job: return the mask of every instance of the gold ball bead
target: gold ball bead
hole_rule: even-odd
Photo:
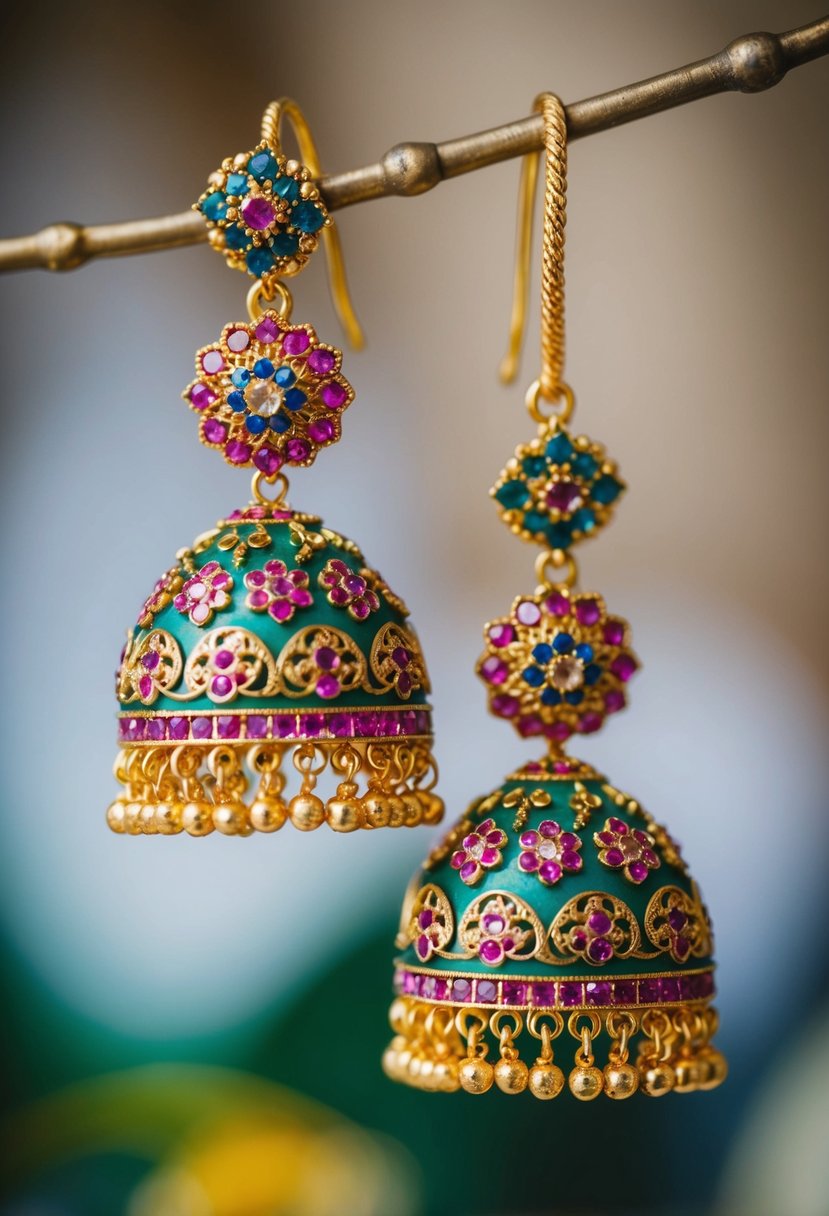
[[[412,1057],[412,1050],[408,1045],[397,1052],[397,1075],[404,1078],[407,1074],[409,1063]]]
[[[250,808],[249,816],[251,825],[255,830],[266,833],[271,833],[281,828],[286,821],[288,813],[287,805],[280,799],[269,796],[261,796],[254,801]]]
[[[319,828],[325,820],[325,805],[317,796],[311,793],[300,793],[290,800],[288,812],[293,825],[301,831],[310,831]]]
[[[537,1063],[529,1070],[528,1081],[528,1088],[535,1097],[542,1100],[554,1099],[563,1089],[565,1082],[564,1072],[557,1066],[550,1063]]]
[[[361,800],[361,804],[364,818],[367,827],[375,828],[388,826],[390,815],[387,798],[375,792],[367,793]]]
[[[398,996],[392,1003],[389,1010],[389,1021],[393,1029],[399,1032],[402,1028],[408,1012],[408,1005],[404,998]]]
[[[439,823],[443,817],[445,806],[443,800],[438,796],[431,792],[423,791],[424,805],[424,823],[431,825]]]
[[[410,1078],[415,1079],[419,1078],[424,1064],[424,1058],[417,1052],[412,1052],[408,1061],[407,1071]]]
[[[197,802],[189,802],[182,809],[182,827],[192,836],[205,836],[214,831],[214,825],[212,815],[212,808],[209,804]]]
[[[457,1063],[450,1059],[440,1059],[435,1062],[433,1070],[433,1077],[435,1084],[435,1088],[443,1092],[456,1092],[460,1087]]]
[[[584,1101],[593,1100],[602,1093],[604,1086],[604,1077],[602,1071],[594,1066],[577,1066],[570,1072],[568,1081],[571,1092],[578,1099]]]
[[[182,808],[180,804],[174,803],[162,803],[156,809],[156,825],[159,833],[167,835],[176,834],[182,832],[182,824],[181,820]]]
[[[392,1042],[385,1050],[382,1057],[382,1067],[387,1076],[394,1080],[399,1076],[398,1053]]]
[[[627,1063],[607,1064],[604,1070],[604,1086],[605,1092],[610,1098],[621,1100],[632,1096],[638,1088],[639,1082],[639,1075],[635,1067]]]
[[[125,805],[124,818],[125,830],[130,834],[140,834],[142,831],[141,820],[142,804],[134,802],[130,802]]]
[[[422,821],[424,812],[419,799],[414,792],[404,792],[401,796],[405,808],[404,825],[410,827],[418,826]]]
[[[141,830],[144,834],[158,834],[158,829],[156,819],[156,804],[144,804],[141,809],[139,818]]]
[[[227,803],[215,807],[212,812],[213,822],[216,829],[224,835],[232,836],[240,834],[240,830],[245,826],[246,816],[246,809],[242,804],[234,803]]]
[[[726,1078],[728,1074],[728,1065],[724,1056],[712,1046],[703,1051],[703,1057],[705,1061],[707,1074],[704,1079],[700,1079],[699,1084],[700,1088],[707,1090],[713,1089],[720,1085]]]
[[[363,812],[359,799],[349,798],[331,798],[326,805],[326,818],[331,828],[336,831],[346,833],[356,830],[362,826]]]
[[[702,1074],[695,1057],[679,1057],[674,1066],[675,1078],[675,1083],[674,1087],[677,1092],[692,1092],[697,1089]]]
[[[418,1070],[418,1081],[421,1088],[432,1090],[437,1089],[434,1079],[434,1060],[428,1056],[424,1056],[420,1058],[420,1066]]]
[[[521,1059],[501,1059],[494,1067],[494,1080],[500,1090],[507,1094],[516,1094],[522,1092],[527,1088],[529,1071],[527,1066]]]
[[[392,793],[386,800],[389,818],[388,825],[393,828],[403,826],[406,818],[406,807],[402,798]]]
[[[481,1094],[487,1092],[492,1086],[494,1079],[494,1069],[488,1061],[480,1058],[467,1058],[459,1066],[458,1074],[461,1087],[467,1092],[473,1094]]]
[[[108,808],[106,814],[106,820],[109,827],[112,831],[122,835],[126,831],[125,814],[125,804],[119,800],[115,800]]]
[[[658,1097],[668,1093],[674,1088],[676,1079],[674,1070],[668,1063],[652,1063],[644,1067],[640,1066],[640,1085],[642,1092],[651,1097]]]

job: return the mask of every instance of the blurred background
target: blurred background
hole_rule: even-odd
[[[829,61],[814,62],[763,95],[717,97],[575,143],[570,156],[567,379],[577,389],[577,427],[606,442],[631,486],[612,529],[582,553],[582,580],[632,621],[643,667],[630,710],[580,751],[672,828],[701,883],[717,928],[721,1037],[732,1075],[718,1092],[623,1104],[427,1095],[395,1086],[380,1073],[396,920],[405,882],[432,842],[428,831],[226,839],[118,838],[105,829],[115,734],[112,676],[127,623],[175,551],[247,497],[247,479],[201,448],[179,393],[192,375],[192,352],[244,314],[245,282],[204,246],[94,264],[62,277],[39,272],[2,278],[5,685],[13,700],[3,717],[2,1004],[7,1170],[0,1211],[17,1216],[328,1216],[491,1216],[524,1213],[663,1213],[667,1216],[824,1216],[828,1211],[829,974],[827,856],[826,447]],[[524,115],[541,88],[574,101],[708,55],[742,32],[787,29],[819,16],[810,3],[488,0],[233,5],[145,3],[6,6],[0,52],[4,236],[61,219],[101,222],[184,210],[222,159],[257,142],[260,112],[271,97],[289,93],[305,107],[329,172],[367,164],[398,140],[450,138]],[[411,606],[432,673],[444,796],[452,818],[533,750],[487,716],[473,669],[483,622],[533,586],[532,554],[500,525],[486,491],[515,444],[531,435],[522,392],[537,370],[535,315],[520,385],[505,390],[495,379],[509,320],[517,162],[461,177],[416,200],[383,200],[338,214],[354,294],[369,344],[344,367],[358,394],[342,446],[294,479],[292,501],[354,538]],[[339,343],[320,258],[295,285],[296,315]]]

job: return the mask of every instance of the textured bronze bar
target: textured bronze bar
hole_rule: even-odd
[[[715,55],[667,73],[566,106],[569,141],[725,91],[758,92],[776,85],[789,70],[829,53],[829,17],[782,34],[756,33],[739,37]],[[395,145],[376,164],[323,178],[319,185],[330,211],[386,196],[413,196],[431,189],[441,181],[516,157],[542,146],[542,118],[536,114],[496,128],[441,143],[408,142]],[[207,232],[201,216],[189,210],[176,215],[94,226],[60,222],[31,235],[0,241],[0,271],[35,269],[66,270],[75,268],[92,259],[169,249],[206,240]]]

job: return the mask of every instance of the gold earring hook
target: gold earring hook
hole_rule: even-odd
[[[335,311],[352,349],[359,350],[365,346],[365,339],[350,296],[339,232],[331,216],[321,232],[326,255],[330,291]],[[322,177],[319,154],[307,120],[297,103],[288,97],[270,102],[262,117],[262,139],[278,153],[281,149],[281,131],[283,119],[288,121],[296,139],[302,161],[316,181]]]
[[[541,372],[538,383],[540,394],[550,401],[558,400],[566,391],[561,378],[564,360],[564,231],[566,220],[567,156],[566,114],[560,99],[552,93],[543,93],[535,99],[533,110],[542,114],[544,126],[545,178],[541,308]],[[528,307],[533,228],[533,214],[541,150],[527,154],[523,159],[519,190],[516,256],[508,351],[499,368],[501,380],[508,384],[515,380],[525,332]]]

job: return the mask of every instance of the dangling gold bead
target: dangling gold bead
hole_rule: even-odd
[[[249,818],[253,829],[266,833],[271,833],[281,828],[286,821],[288,814],[288,808],[282,800],[268,795],[264,795],[257,798],[250,807]]]
[[[639,1082],[639,1075],[635,1067],[627,1063],[609,1063],[604,1070],[604,1091],[610,1098],[621,1100],[632,1096],[638,1088]]]
[[[442,818],[444,811],[444,804],[442,799],[430,791],[418,790],[416,794],[421,803],[423,810],[423,823],[431,825],[438,823]]]
[[[520,1058],[510,1059],[503,1058],[494,1066],[494,1080],[500,1090],[507,1094],[518,1094],[527,1088],[529,1071],[527,1066]]]
[[[557,1065],[550,1063],[537,1063],[529,1070],[528,1081],[528,1088],[535,1097],[542,1100],[548,1100],[557,1097],[563,1088],[565,1083],[564,1073]]]
[[[433,1076],[437,1089],[444,1092],[456,1092],[460,1087],[457,1064],[454,1060],[446,1059],[440,1059],[434,1063]]]
[[[640,1085],[642,1092],[651,1097],[658,1097],[668,1093],[675,1087],[676,1078],[674,1070],[669,1064],[662,1062],[646,1062],[643,1067],[640,1063]]]
[[[692,1092],[697,1089],[700,1075],[700,1071],[696,1059],[692,1056],[681,1056],[674,1064],[675,1080],[674,1088],[678,1092]]]
[[[182,811],[181,805],[176,803],[162,803],[156,809],[155,819],[157,828],[160,834],[170,835],[180,833],[182,829],[181,815]]]
[[[125,830],[130,834],[140,834],[142,830],[140,817],[143,808],[141,803],[134,802],[126,803],[124,816]]]
[[[460,1065],[458,1072],[460,1084],[465,1091],[472,1094],[481,1094],[487,1092],[492,1086],[494,1079],[494,1069],[489,1062],[481,1058],[466,1058]]]
[[[424,812],[419,799],[414,792],[404,792],[401,796],[405,808],[404,825],[410,827],[418,826],[422,821]]]
[[[405,1046],[398,1051],[397,1056],[397,1064],[398,1076],[406,1076],[410,1061],[412,1057],[412,1051],[410,1046],[407,1041]]]
[[[389,1010],[389,1021],[392,1027],[396,1030],[403,1026],[409,1007],[405,999],[401,997],[396,997],[392,1003]]]
[[[728,1065],[726,1059],[719,1051],[712,1047],[706,1047],[702,1053],[706,1066],[706,1074],[705,1079],[699,1079],[699,1088],[706,1090],[710,1090],[719,1086],[726,1078],[728,1074]]]
[[[212,814],[213,809],[208,803],[190,802],[183,807],[182,814],[182,824],[184,828],[190,835],[198,837],[210,834],[214,829]]]
[[[325,820],[325,804],[313,793],[308,792],[298,794],[292,798],[288,806],[288,812],[293,825],[301,831],[308,831],[318,829]]]
[[[156,806],[153,804],[144,804],[141,809],[139,818],[141,830],[144,834],[158,834],[158,829],[156,819]]]
[[[389,817],[388,826],[393,828],[403,826],[406,816],[406,807],[402,798],[395,794],[391,794],[386,801]]]
[[[125,814],[125,804],[119,800],[115,800],[108,808],[106,814],[107,824],[112,831],[122,835],[126,831]]]
[[[428,1056],[422,1056],[418,1073],[419,1084],[423,1088],[429,1090],[433,1090],[437,1088],[434,1077],[434,1060]]]
[[[331,798],[326,805],[326,818],[331,828],[336,831],[346,833],[358,829],[362,826],[363,810],[360,801],[355,798]]]
[[[246,809],[241,803],[224,803],[214,807],[212,817],[215,828],[223,834],[229,836],[238,835],[244,826],[247,814]]]
[[[371,828],[388,826],[390,815],[387,798],[375,791],[371,791],[362,797],[361,802],[365,825]]]
[[[602,1093],[604,1085],[604,1077],[602,1071],[594,1066],[577,1066],[570,1072],[568,1080],[569,1087],[573,1095],[578,1099],[584,1101],[593,1100]]]
[[[424,1058],[418,1051],[414,1051],[410,1055],[408,1063],[408,1074],[411,1079],[419,1079],[424,1063]]]

